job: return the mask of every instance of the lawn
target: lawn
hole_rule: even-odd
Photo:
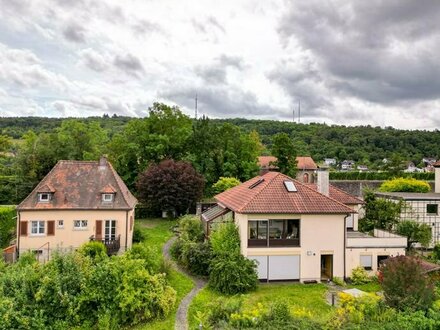
[[[325,294],[327,291],[327,286],[323,284],[310,284],[308,285],[296,283],[285,283],[279,284],[271,283],[269,284],[260,284],[256,291],[240,296],[243,300],[243,309],[245,311],[254,309],[260,302],[266,309],[274,301],[279,300],[287,302],[289,305],[292,313],[307,313],[314,319],[320,321],[325,321],[330,317],[334,309],[325,302]],[[189,313],[189,321],[190,329],[195,329],[198,325],[196,318],[196,312],[206,310],[206,306],[217,298],[222,297],[226,299],[237,299],[239,296],[231,297],[226,297],[214,292],[208,288],[205,288],[196,296],[190,306]]]
[[[152,330],[166,330],[174,328],[175,319],[177,308],[180,302],[185,295],[190,292],[194,285],[191,279],[172,268],[168,277],[169,283],[177,292],[177,299],[175,307],[168,317],[166,319],[136,326],[136,327],[132,329],[141,330],[147,329]],[[143,219],[141,220],[137,220],[135,225],[143,231],[146,237],[144,243],[149,246],[160,251],[161,251],[163,246],[173,235],[172,229],[176,224],[176,220],[158,219]]]
[[[376,292],[382,291],[382,289],[380,285],[377,281],[372,281],[372,282],[364,284],[356,285],[350,285],[352,284],[347,285],[347,289],[354,288],[367,292],[375,293]]]

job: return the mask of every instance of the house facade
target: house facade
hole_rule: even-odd
[[[18,255],[27,251],[33,251],[40,261],[48,261],[54,251],[65,252],[75,250],[83,244],[90,241],[100,241],[104,243],[109,254],[115,254],[131,247],[132,243],[134,220],[134,211],[137,201],[107,159],[103,157],[98,161],[59,161],[40,183],[36,187],[17,207],[17,239],[16,248]]]
[[[350,276],[353,268],[363,264],[365,269],[373,271],[377,269],[377,259],[378,253],[385,257],[405,253],[406,238],[400,237],[392,242],[387,238],[382,238],[366,235],[357,237],[349,236],[349,232],[357,234],[357,216],[353,216],[362,205],[361,201],[351,195],[352,208],[333,197],[340,196],[347,198],[346,194],[328,185],[328,171],[317,171],[317,185],[304,184],[278,172],[269,172],[262,176],[256,177],[240,185],[215,196],[218,205],[205,212],[202,217],[208,232],[210,223],[221,217],[230,217],[238,225],[241,242],[241,253],[250,259],[257,261],[259,279],[270,281],[282,280],[315,281],[325,281],[335,277],[345,278]]]
[[[301,182],[306,183],[312,183],[316,181],[316,173],[318,166],[310,156],[296,156],[297,166],[297,172],[296,179]],[[275,165],[277,158],[273,156],[258,156],[258,164],[260,168],[260,175],[263,175],[268,172],[273,171],[278,171],[278,167]]]
[[[400,220],[413,220],[420,223],[424,223],[428,225],[432,228],[432,238],[431,247],[440,242],[440,165],[440,160],[432,165],[435,170],[435,177],[434,192],[424,193],[398,192],[377,192],[375,196],[397,202],[402,201],[403,205],[400,216]]]

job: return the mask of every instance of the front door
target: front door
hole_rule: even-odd
[[[107,241],[111,240],[115,240],[116,234],[116,221],[114,220],[106,220],[105,223],[105,240]]]
[[[333,255],[321,255],[321,281],[324,281],[331,280],[333,276]]]

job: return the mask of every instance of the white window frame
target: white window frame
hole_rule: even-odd
[[[115,240],[117,236],[116,234],[117,222],[116,220],[105,220],[104,223],[104,239],[107,240]],[[111,234],[112,230],[113,229],[115,233],[113,238],[112,232]]]
[[[45,221],[39,220],[33,220],[35,221],[30,221],[30,235],[33,236],[44,236],[45,234]],[[35,233],[34,230],[34,229],[36,229]],[[36,226],[33,225],[36,224]]]
[[[57,228],[60,229],[64,229],[64,220],[57,220]]]
[[[74,230],[88,230],[88,220],[74,220],[73,223]]]
[[[373,268],[373,256],[371,255],[361,255],[360,258],[360,266],[364,268],[366,270],[372,270]],[[368,258],[369,260],[366,259]]]
[[[39,202],[49,202],[51,199],[51,194],[49,193],[40,193],[38,194],[39,198]],[[44,199],[41,197],[46,196],[47,196],[47,200],[45,197]]]
[[[115,194],[103,193],[102,196],[102,201],[105,202],[113,202],[113,195]]]

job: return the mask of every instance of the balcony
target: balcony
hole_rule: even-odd
[[[90,237],[90,241],[96,241],[101,242],[105,245],[107,252],[108,255],[115,255],[119,252],[120,246],[120,235],[119,235],[114,239],[104,239],[96,238],[94,234]]]
[[[347,248],[406,248],[407,244],[407,238],[387,231],[378,229],[374,229],[373,235],[368,234],[356,231],[351,231],[347,232]]]

